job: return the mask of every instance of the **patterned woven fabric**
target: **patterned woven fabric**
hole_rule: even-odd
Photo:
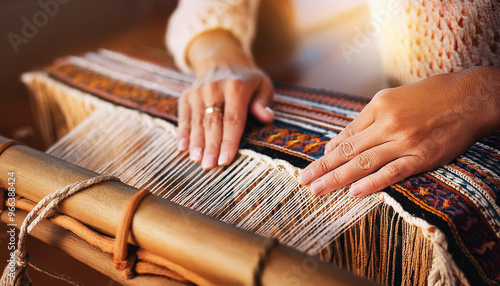
[[[436,227],[446,235],[448,250],[456,264],[472,284],[500,284],[500,197],[500,131],[474,144],[472,148],[452,162],[427,173],[416,175],[386,189],[386,193],[400,204],[404,210]],[[60,60],[45,69],[50,76],[58,81],[116,104],[136,109],[166,120],[175,124],[177,117],[177,98],[185,88],[189,86],[193,78],[178,72],[169,61],[133,52],[125,54],[104,50],[97,53],[90,53],[81,57],[68,57]],[[325,144],[353,120],[367,103],[361,99],[329,92],[280,86],[276,88],[275,120],[272,124],[263,126],[250,119],[240,148],[248,148],[271,157],[285,160],[298,167],[302,168],[323,155]]]

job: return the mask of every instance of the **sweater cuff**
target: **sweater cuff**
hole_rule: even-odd
[[[166,43],[168,48],[173,55],[176,64],[183,72],[190,73],[194,73],[187,62],[187,49],[192,40],[204,33],[212,30],[221,29],[225,30],[231,33],[240,43],[244,52],[251,57],[251,46],[256,27],[256,16],[259,0],[227,0],[223,1],[219,0],[182,0],[176,10],[170,18],[166,38]]]

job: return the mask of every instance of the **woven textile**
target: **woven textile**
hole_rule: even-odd
[[[427,230],[432,233],[435,227],[445,234],[449,252],[456,265],[460,268],[470,283],[500,284],[500,200],[498,196],[500,188],[500,131],[474,144],[472,148],[452,162],[429,172],[411,177],[384,190],[386,197],[397,201],[404,211],[416,218],[425,220],[432,227]],[[175,124],[177,117],[177,99],[183,90],[189,86],[193,78],[178,72],[169,61],[133,52],[126,54],[103,50],[97,53],[90,53],[81,57],[67,57],[56,62],[45,69],[46,73],[58,81],[110,102],[144,112]],[[276,89],[275,106],[276,118],[272,124],[263,126],[250,119],[241,144],[241,148],[249,149],[271,157],[285,160],[302,169],[315,159],[322,157],[325,144],[353,120],[367,103],[361,99],[329,92],[279,86]]]

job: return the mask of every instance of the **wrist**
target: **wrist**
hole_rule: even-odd
[[[196,75],[204,74],[209,69],[214,66],[223,64],[233,66],[252,68],[256,68],[256,67],[252,60],[243,50],[238,40],[234,38],[230,32],[220,29],[206,32],[194,38],[188,47],[187,52],[187,59],[188,63],[193,69]]]
[[[477,67],[464,71],[464,76],[467,77],[467,81],[469,86],[466,91],[473,99],[466,102],[472,106],[471,112],[481,115],[485,120],[484,124],[485,130],[489,134],[494,131],[500,129],[500,68],[491,66],[483,66],[481,67]]]

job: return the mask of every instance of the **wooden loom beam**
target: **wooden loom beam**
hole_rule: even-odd
[[[113,259],[112,255],[104,252],[96,247],[91,245],[71,232],[45,219],[43,219],[33,230],[30,234],[43,242],[56,247],[64,251],[77,260],[86,264],[114,280],[122,285],[131,286],[140,286],[144,285],[155,286],[181,286],[185,284],[154,275],[142,276],[128,280],[123,277],[120,271],[116,270],[113,265]],[[17,227],[19,228],[22,222],[28,213],[23,210],[16,210],[16,217]],[[5,210],[1,215],[1,220],[5,223],[11,223],[7,212]]]
[[[166,259],[190,269],[215,282],[224,285],[253,285],[255,268],[267,239],[155,196],[150,195],[145,198],[137,210],[132,223],[132,238],[131,242]],[[25,146],[12,146],[0,156],[0,187],[7,187],[7,173],[13,170],[16,174],[16,193],[36,202],[56,190],[78,181],[83,181],[99,174]],[[279,244],[270,254],[262,276],[263,285],[281,285],[294,283],[298,285],[361,285],[367,282],[331,264],[315,260],[305,254]],[[125,211],[128,201],[137,189],[119,182],[104,182],[82,191],[63,201],[58,208],[61,212],[81,221],[109,235],[114,236],[118,225]],[[0,144],[8,140],[0,135]]]

